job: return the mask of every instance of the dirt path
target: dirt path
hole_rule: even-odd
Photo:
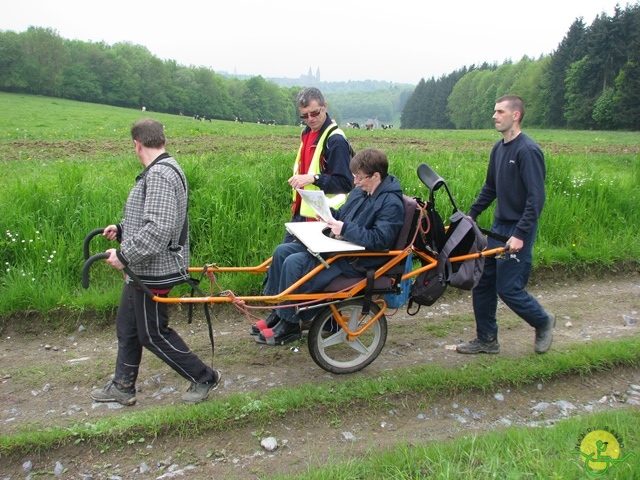
[[[329,419],[305,414],[274,420],[268,430],[241,429],[189,439],[145,439],[120,451],[75,445],[39,455],[35,453],[16,459],[0,459],[0,478],[25,478],[24,462],[31,462],[31,472],[54,472],[57,461],[65,472],[61,478],[156,478],[240,478],[256,478],[277,472],[298,472],[314,465],[362,454],[372,448],[389,447],[398,442],[430,442],[453,438],[457,435],[505,426],[552,422],[575,414],[632,406],[621,401],[640,381],[638,369],[622,369],[593,377],[564,379],[510,391],[433,398],[406,397],[385,399],[385,407],[379,410],[337,412]],[[125,409],[90,401],[90,389],[104,384],[112,371],[117,347],[112,329],[96,329],[88,318],[72,333],[43,332],[36,336],[20,335],[6,329],[0,340],[0,432],[6,436],[28,426],[36,428],[71,425],[163,405],[178,404],[186,383],[158,360],[144,352],[136,405]],[[373,379],[383,372],[426,363],[456,368],[478,361],[478,357],[460,355],[446,347],[474,338],[475,329],[468,292],[450,290],[439,303],[410,318],[403,310],[389,319],[389,334],[385,348],[376,361],[360,373],[344,376],[331,375],[314,364],[304,344],[297,352],[288,347],[258,346],[247,334],[249,322],[244,316],[214,308],[216,349],[215,366],[223,372],[223,383],[209,401],[234,393],[266,391],[271,388],[308,383],[337,382],[359,376]],[[529,289],[547,309],[558,315],[553,350],[572,343],[636,335],[640,328],[640,275],[564,282],[546,281]],[[501,355],[516,358],[533,354],[533,331],[502,306],[499,312]],[[173,325],[205,360],[210,360],[210,348],[202,315],[191,325],[186,324],[184,312],[175,312]],[[260,446],[260,439],[275,436],[280,447],[271,454]],[[536,408],[542,401],[550,405]]]

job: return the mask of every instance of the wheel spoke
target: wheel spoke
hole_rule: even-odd
[[[341,374],[356,372],[370,364],[379,354],[385,343],[387,332],[386,318],[382,316],[365,330],[360,333],[350,342],[346,331],[357,332],[365,325],[370,318],[379,312],[379,306],[374,303],[371,307],[371,314],[366,316],[361,315],[363,303],[360,298],[343,302],[338,307],[342,320],[346,325],[346,329],[341,328],[335,333],[337,323],[334,317],[334,310],[327,308],[317,316],[309,331],[308,345],[312,357],[320,367],[328,371]]]
[[[339,344],[346,341],[346,334],[343,329],[334,334],[322,340],[320,345],[323,350],[328,347]]]

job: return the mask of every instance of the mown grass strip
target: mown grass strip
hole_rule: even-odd
[[[273,479],[295,479],[316,480],[333,479],[365,480],[384,479],[404,480],[413,479],[472,479],[476,480],[493,479],[563,479],[596,478],[609,473],[604,478],[637,480],[640,469],[640,414],[637,410],[627,409],[568,419],[554,424],[552,428],[525,428],[511,427],[484,434],[467,436],[446,442],[427,442],[416,444],[403,443],[383,451],[373,447],[365,454],[353,460],[345,460],[336,455],[321,466],[314,466],[296,476],[276,475]],[[600,466],[600,470],[587,471],[584,458],[579,452],[579,444],[588,432],[605,429],[624,443],[616,463],[589,462],[590,470]]]
[[[404,369],[399,369],[377,379],[349,379],[344,382],[300,385],[296,389],[291,387],[274,389],[267,393],[236,394],[191,406],[173,406],[150,409],[90,423],[77,424],[69,428],[53,427],[40,432],[30,428],[13,435],[0,437],[0,456],[29,451],[42,451],[74,442],[93,442],[121,444],[143,437],[165,435],[182,437],[198,435],[210,431],[225,431],[241,425],[266,425],[274,418],[296,412],[304,412],[312,408],[316,416],[324,408],[343,407],[362,402],[378,402],[386,395],[401,394],[418,394],[430,397],[458,392],[485,391],[501,386],[522,385],[572,374],[586,375],[591,372],[607,370],[621,365],[637,365],[640,360],[640,338],[633,337],[615,341],[602,341],[576,345],[541,356],[532,355],[516,359],[493,357],[459,368],[451,369],[426,365]]]

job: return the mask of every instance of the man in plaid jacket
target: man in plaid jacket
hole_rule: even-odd
[[[138,176],[125,205],[124,218],[120,224],[107,226],[102,234],[108,239],[120,241],[119,249],[108,249],[107,263],[118,270],[129,269],[157,296],[167,296],[173,286],[188,281],[189,252],[187,207],[188,187],[184,174],[178,164],[165,150],[166,140],[162,124],[152,119],[143,119],[132,125],[131,134],[138,159],[145,168]],[[221,374],[204,363],[188,347],[180,335],[168,326],[168,304],[152,301],[127,275],[116,319],[118,350],[114,377],[104,388],[94,390],[90,396],[97,402],[116,402],[126,405],[136,404],[135,387],[144,346],[191,383],[183,398],[185,402],[196,403],[205,399],[219,384]]]

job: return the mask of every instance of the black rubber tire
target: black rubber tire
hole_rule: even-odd
[[[368,329],[351,342],[347,341],[346,334],[341,329],[333,334],[329,330],[336,325],[331,308],[324,308],[314,319],[308,334],[308,346],[310,355],[317,365],[326,371],[338,374],[344,374],[353,373],[363,369],[374,361],[383,349],[387,335],[387,321],[386,316],[382,316]],[[362,309],[363,299],[350,299],[337,305],[340,312],[347,322],[351,331],[358,330],[357,325],[363,325],[380,311],[380,307],[376,303],[371,303],[370,314],[362,319],[358,318]]]

